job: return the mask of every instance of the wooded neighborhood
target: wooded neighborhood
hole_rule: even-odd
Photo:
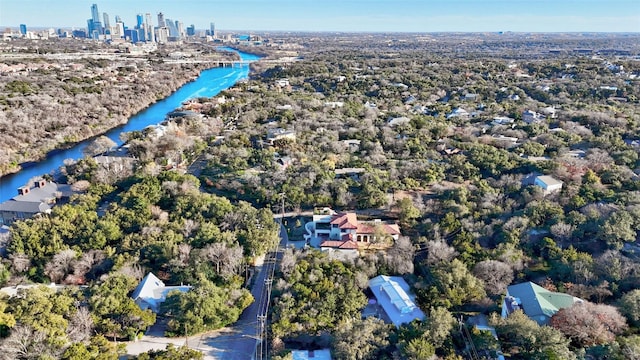
[[[124,354],[122,342],[138,340],[152,324],[164,319],[168,338],[202,334],[233,325],[255,300],[250,291],[263,262],[274,255],[275,269],[263,343],[272,359],[295,359],[296,351],[317,351],[337,359],[640,359],[640,162],[640,39],[634,34],[427,34],[360,35],[356,34],[272,34],[272,45],[258,48],[266,57],[251,64],[250,77],[212,98],[199,97],[184,103],[177,116],[159,120],[163,127],[127,133],[125,153],[101,152],[101,162],[93,154],[65,163],[55,181],[70,186],[73,192],[36,216],[12,219],[1,236],[0,285],[9,292],[0,296],[0,358],[10,358],[115,359]],[[28,85],[1,81],[0,105],[7,120],[20,107],[35,103],[39,93]],[[162,352],[141,354],[138,358],[201,358],[200,352],[171,346]],[[281,224],[289,237],[276,256]],[[284,44],[298,44],[293,61]],[[65,94],[77,100],[79,96],[98,101],[95,94]]]

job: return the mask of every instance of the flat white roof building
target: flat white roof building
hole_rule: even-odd
[[[414,302],[415,296],[410,293],[410,287],[402,277],[393,277],[381,275],[369,280],[369,287],[375,296],[378,303],[384,311],[388,320],[397,327],[417,319],[423,321],[426,317],[422,310]]]
[[[537,176],[534,181],[534,185],[541,186],[546,194],[561,190],[563,185],[563,182],[554,178],[550,176]]]

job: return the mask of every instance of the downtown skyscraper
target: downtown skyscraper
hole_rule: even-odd
[[[87,21],[88,27],[88,33],[90,37],[94,39],[98,39],[100,35],[104,34],[104,31],[102,23],[100,19],[100,15],[97,4],[93,4],[91,7],[91,11],[92,17]]]

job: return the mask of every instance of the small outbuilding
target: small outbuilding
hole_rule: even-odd
[[[537,176],[534,180],[534,185],[541,187],[543,189],[545,194],[549,194],[553,192],[559,191],[562,189],[563,183],[562,181],[556,179],[551,176],[544,175],[542,176]]]

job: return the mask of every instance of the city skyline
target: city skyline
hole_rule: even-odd
[[[107,13],[112,21],[118,15],[129,28],[135,26],[137,14],[151,13],[154,17],[160,12],[170,19],[179,19],[186,25],[195,24],[197,29],[206,29],[214,21],[219,29],[232,30],[273,31],[333,31],[356,32],[470,32],[503,31],[526,32],[640,32],[640,2],[633,0],[538,0],[534,1],[518,0],[355,0],[271,0],[243,0],[225,1],[207,0],[169,1],[163,0],[126,2],[122,0],[99,1],[68,0],[60,7],[60,2],[49,0],[23,0],[19,2],[0,2],[0,26],[16,28],[22,23],[30,27],[49,27],[86,28],[86,20],[90,17],[92,4],[97,4],[101,12]]]

